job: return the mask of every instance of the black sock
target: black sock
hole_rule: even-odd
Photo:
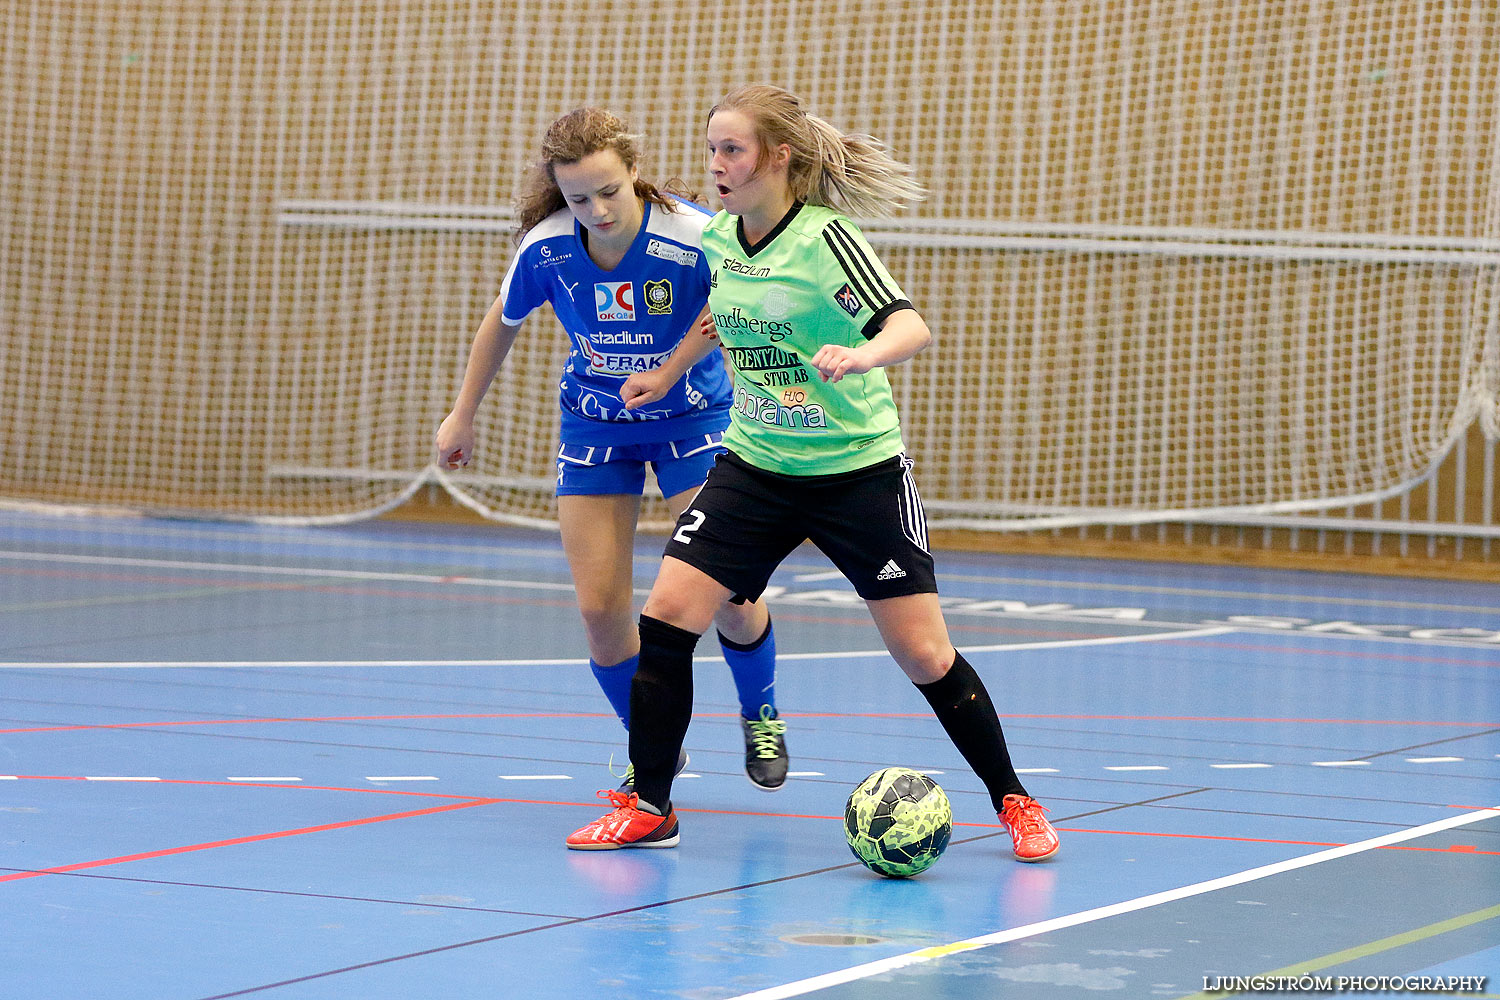
[[[643,614],[638,621],[641,645],[639,664],[631,684],[629,752],[635,771],[635,790],[641,800],[657,808],[665,815],[670,809],[670,792],[678,757],[691,717],[693,698],[692,657],[699,635]]]
[[[996,812],[1001,810],[1005,796],[1011,794],[1027,795],[1012,765],[998,717],[984,684],[970,664],[955,650],[955,660],[947,675],[932,683],[915,685],[928,701],[953,743],[986,786]]]

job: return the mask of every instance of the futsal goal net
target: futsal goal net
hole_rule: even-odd
[[[932,523],[979,528],[1109,524],[1314,510],[1396,494],[1422,479],[1472,426],[1500,438],[1500,11],[1486,3],[1223,0],[728,2],[697,12],[660,0],[621,4],[455,0],[203,0],[0,0],[6,97],[0,104],[0,332],[0,495],[5,501],[323,522],[391,509],[430,481],[496,519],[551,524],[557,376],[568,347],[550,314],[530,320],[479,415],[479,461],[462,476],[434,468],[431,439],[459,386],[469,342],[513,253],[511,194],[548,121],[585,102],[612,107],[647,136],[646,174],[702,183],[705,110],[735,83],[776,81],[842,128],[875,133],[916,168],[932,197],[902,218],[867,224],[868,235],[936,334],[933,348],[891,374]]]

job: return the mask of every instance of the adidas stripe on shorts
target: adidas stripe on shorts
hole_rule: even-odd
[[[859,470],[827,476],[788,476],[754,468],[730,452],[720,454],[705,484],[675,526],[664,553],[691,564],[733,592],[736,600],[758,598],[778,565],[804,541],[811,540],[847,578],[861,597],[868,600],[937,592],[933,561],[929,552],[925,514],[911,472],[913,462],[903,454]]]

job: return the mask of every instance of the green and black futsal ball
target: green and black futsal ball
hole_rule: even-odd
[[[907,768],[887,767],[870,775],[855,788],[848,798],[845,811],[845,827],[848,844],[855,857],[872,870],[887,877],[902,878],[913,876],[927,869],[939,858],[948,845],[952,830],[951,807],[945,792],[928,776]]]

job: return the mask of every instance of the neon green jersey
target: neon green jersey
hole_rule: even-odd
[[[845,217],[825,207],[797,204],[757,246],[746,244],[740,219],[721,210],[703,232],[703,250],[712,276],[709,301],[719,335],[734,366],[734,407],[724,445],[752,466],[787,475],[825,475],[861,469],[904,451],[896,405],[883,367],[827,384],[808,362],[825,343],[853,348],[876,336],[887,315],[912,306],[857,228]]]

